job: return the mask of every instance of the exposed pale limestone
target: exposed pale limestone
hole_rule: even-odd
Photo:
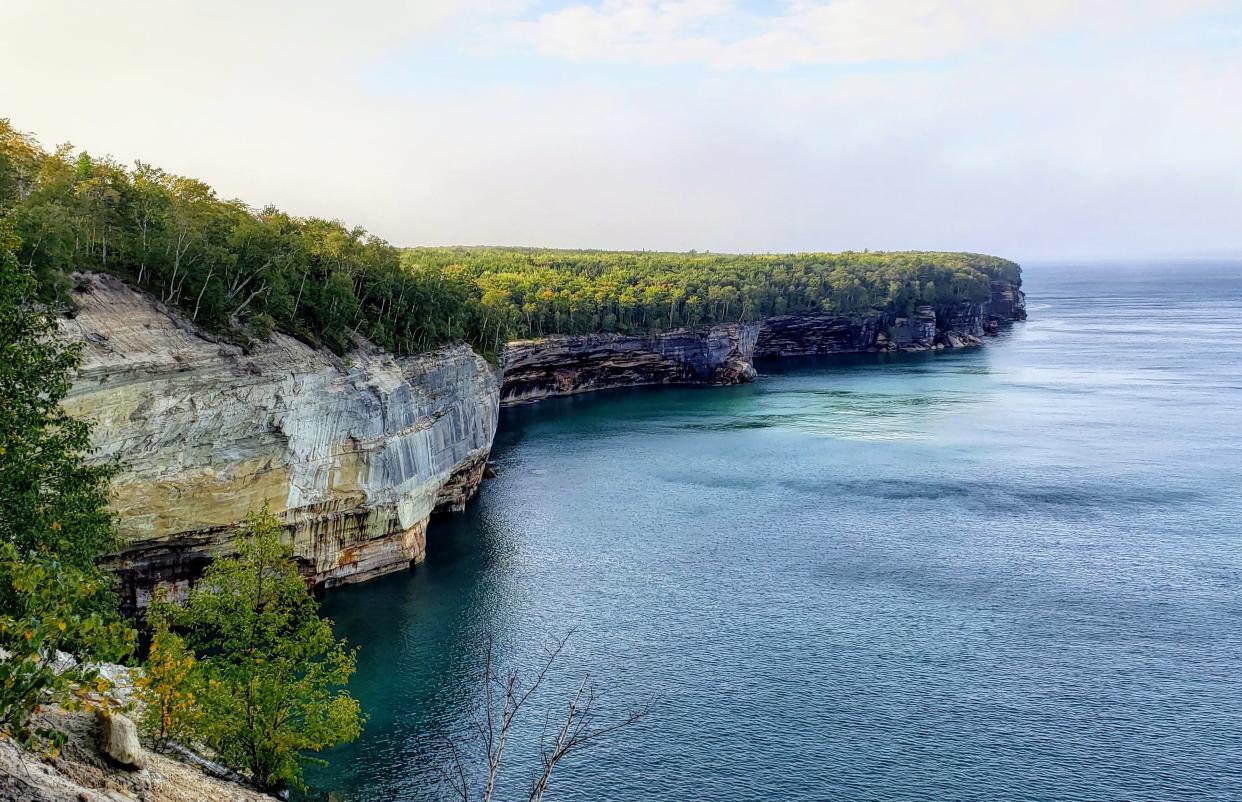
[[[318,585],[329,586],[360,580],[401,568],[423,558],[428,517],[437,508],[459,508],[475,490],[492,443],[498,416],[498,371],[466,346],[447,347],[428,354],[400,358],[364,346],[344,360],[279,333],[249,350],[211,339],[149,297],[106,275],[80,275],[79,312],[62,323],[62,336],[85,343],[81,368],[65,406],[93,422],[99,459],[120,458],[126,467],[115,483],[115,502],[126,547],[114,564],[126,583],[129,605],[143,607],[156,584],[182,591],[213,555],[229,550],[232,527],[265,502],[284,520],[303,571]]]
[[[120,765],[130,769],[143,769],[146,765],[146,755],[139,741],[137,728],[132,719],[118,712],[106,713],[100,710],[96,717],[99,728],[99,748],[103,754]]]
[[[45,758],[42,750],[25,750],[8,738],[0,737],[0,802],[274,802],[275,798],[241,784],[206,775],[202,767],[207,761],[190,754],[179,759],[152,751],[142,751],[143,767],[136,770],[121,768],[101,751],[96,716],[88,712],[69,712],[57,707],[46,707],[36,716],[39,724],[66,734],[67,740],[55,758]]]

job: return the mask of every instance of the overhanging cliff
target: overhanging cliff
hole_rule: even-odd
[[[611,388],[650,385],[727,385],[750,381],[756,375],[751,361],[759,329],[758,323],[737,323],[645,335],[598,334],[579,336],[559,336],[508,343],[503,354],[504,376],[501,398],[503,405],[527,403],[547,398]]]
[[[93,438],[100,459],[120,459],[124,469],[114,483],[114,505],[126,547],[112,562],[121,577],[128,609],[142,608],[157,585],[180,593],[214,555],[228,550],[235,525],[265,502],[283,519],[301,568],[311,582],[324,587],[362,580],[409,566],[423,558],[428,517],[437,508],[458,508],[476,491],[498,422],[498,371],[464,345],[401,358],[363,347],[344,360],[278,333],[250,350],[208,338],[149,297],[106,275],[80,275],[79,312],[62,322],[62,335],[84,343],[83,360],[65,407],[95,423]]]
[[[893,351],[916,351],[973,346],[981,343],[984,336],[996,333],[1002,324],[1026,319],[1025,297],[1018,284],[994,280],[990,286],[990,296],[985,300],[917,306],[907,314],[899,314],[891,310],[877,309],[865,314],[816,313],[771,317],[762,321],[754,354],[756,358]]]

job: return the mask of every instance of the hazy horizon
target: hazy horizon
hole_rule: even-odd
[[[49,0],[5,10],[15,41],[0,54],[0,68],[19,79],[0,84],[0,114],[50,147],[65,141],[128,164],[138,159],[211,183],[221,196],[360,225],[400,246],[473,244],[606,249],[741,252],[935,249],[988,252],[1032,264],[1071,259],[1242,258],[1242,103],[1242,3],[1208,0],[1093,1],[998,4],[981,0],[605,1],[601,3],[500,0],[419,3],[416,9],[381,0],[350,4],[129,2],[103,10],[67,0]]]

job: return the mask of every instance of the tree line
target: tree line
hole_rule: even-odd
[[[18,238],[17,260],[35,274],[44,301],[69,303],[73,271],[96,270],[117,274],[156,296],[202,328],[241,339],[266,339],[274,328],[343,355],[359,336],[398,354],[421,352],[445,343],[463,341],[482,349],[495,339],[484,336],[476,285],[465,276],[402,269],[399,250],[362,229],[331,220],[295,217],[270,206],[254,210],[238,200],[221,200],[205,182],[172,174],[140,161],[131,168],[63,145],[50,152],[0,118],[0,211]]]
[[[980,254],[928,252],[869,252],[778,254],[734,254],[492,248],[396,248],[361,229],[333,220],[295,217],[270,206],[255,210],[238,200],[221,200],[209,185],[138,161],[132,168],[64,146],[46,152],[34,139],[0,119],[0,209],[20,241],[16,258],[36,275],[44,301],[69,303],[73,271],[89,269],[114,273],[155,295],[202,328],[243,340],[268,338],[273,328],[344,355],[360,337],[397,354],[421,352],[451,342],[465,342],[492,357],[511,339],[597,332],[640,333],[806,312],[853,314],[879,308],[907,312],[916,304],[986,299],[990,280],[1018,281],[1020,270],[1014,262]]]
[[[467,275],[478,286],[485,335],[535,337],[557,333],[581,334],[593,332],[648,333],[680,327],[753,320],[778,315],[818,312],[852,314],[885,308],[904,314],[920,303],[940,304],[988,299],[990,280],[1019,281],[1020,269],[1014,262],[982,254],[927,252],[866,252],[739,255],[735,254],[595,251],[512,248],[410,248],[403,252],[403,263],[412,271]]]

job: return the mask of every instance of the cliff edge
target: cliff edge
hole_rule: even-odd
[[[501,397],[504,406],[534,402],[546,398],[612,388],[651,385],[729,385],[753,380],[756,373],[751,361],[758,335],[758,323],[732,323],[694,329],[683,329],[648,335],[597,334],[570,336],[560,335],[534,340],[515,341],[506,345],[503,352],[504,375]]]
[[[62,321],[61,335],[83,343],[83,360],[66,404],[70,412],[93,420],[98,459],[120,459],[124,469],[114,482],[114,504],[126,546],[114,561],[130,611],[144,607],[157,585],[179,593],[199,574],[213,555],[229,550],[232,527],[265,502],[282,518],[304,574],[317,586],[330,587],[401,569],[424,558],[427,519],[435,509],[460,508],[479,486],[498,419],[499,372],[465,345],[399,358],[364,345],[343,359],[279,333],[248,350],[210,337],[151,298],[104,274],[79,274],[78,313]]]

